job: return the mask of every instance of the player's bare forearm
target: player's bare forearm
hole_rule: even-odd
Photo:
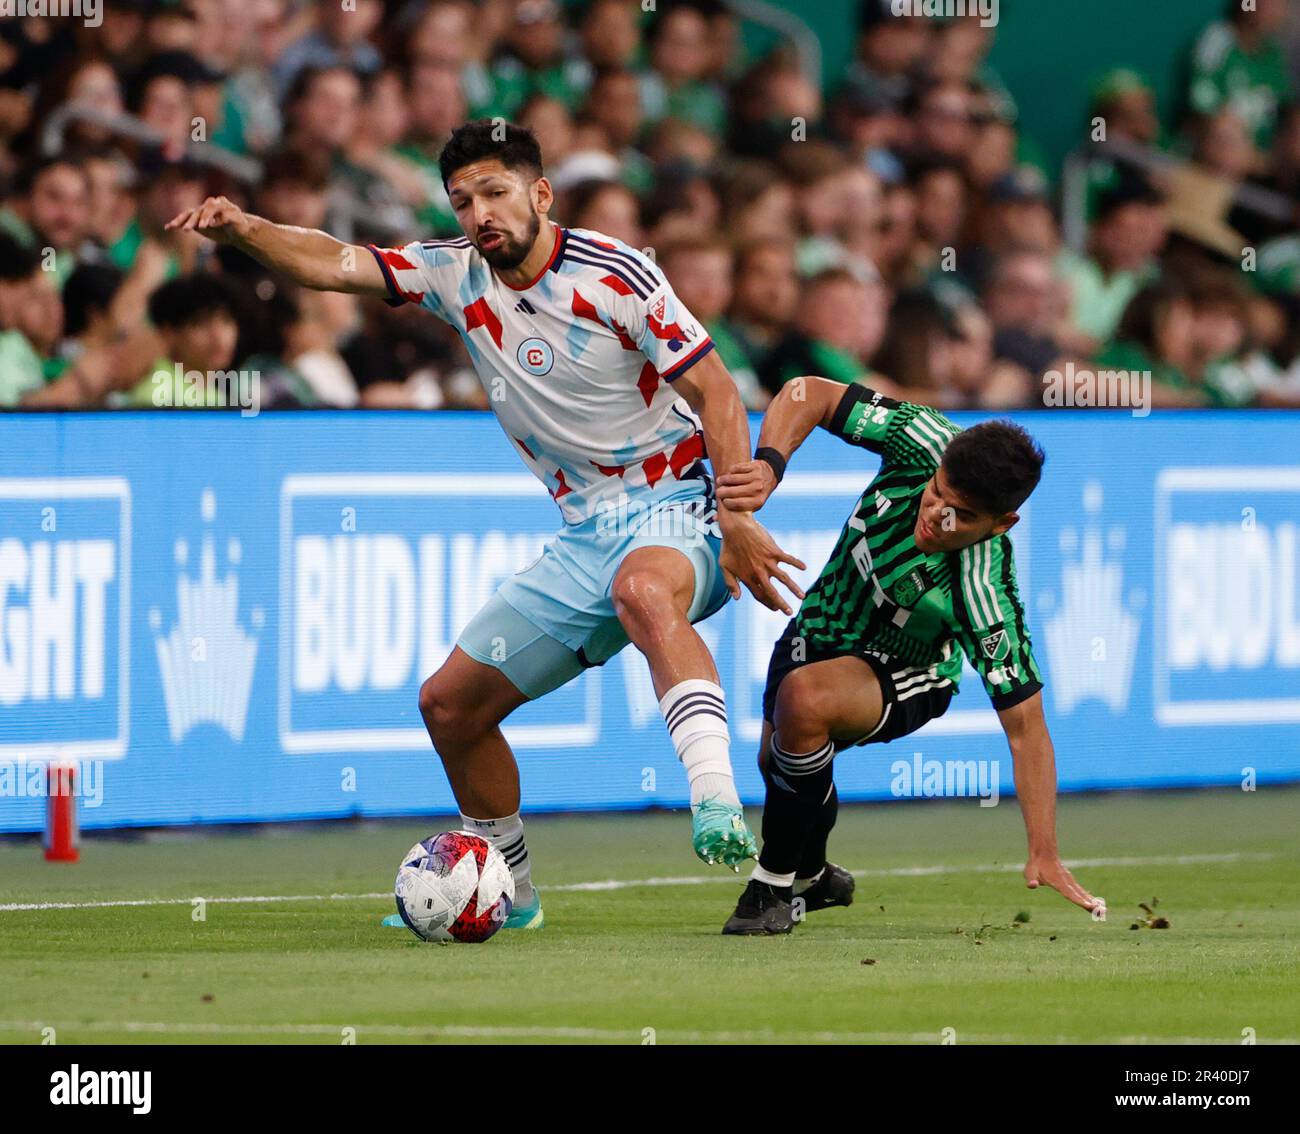
[[[366,249],[344,243],[322,231],[277,224],[259,216],[248,215],[248,229],[230,241],[233,245],[267,266],[283,273],[302,286],[313,289],[384,295],[386,287],[378,266]]]
[[[769,405],[764,416],[758,444],[758,450],[775,450],[780,456],[777,462],[783,471],[785,463],[818,425],[828,429],[845,391],[844,384],[813,376],[800,376],[789,380]],[[725,510],[758,511],[775,488],[778,480],[778,472],[769,461],[756,458],[734,467],[718,478],[718,497]]]
[[[1055,809],[1057,785],[1054,752],[1042,710],[1041,690],[1019,704],[998,713],[1013,755],[1016,790],[1027,832],[1028,858],[1024,871],[1025,884],[1032,889],[1045,885],[1057,890],[1063,897],[1084,909],[1104,917],[1105,902],[1082,888],[1061,861],[1057,842]]]
[[[814,376],[800,376],[787,381],[765,411],[758,446],[775,448],[788,460],[816,427],[829,428],[835,412],[845,393],[845,384]]]
[[[771,582],[776,579],[801,600],[804,592],[782,569],[782,563],[804,569],[806,564],[783,551],[750,512],[720,508],[717,515],[723,541],[720,563],[733,598],[740,598],[740,582],[767,608],[792,614],[790,605]],[[721,476],[749,459],[749,433],[747,416],[730,373],[713,350],[674,383],[674,387],[700,418],[708,452],[716,475]]]
[[[259,216],[245,212],[225,197],[206,199],[202,205],[179,214],[166,225],[167,230],[191,231],[237,248],[272,269],[282,273],[303,287],[381,296],[387,295],[387,286],[378,264],[366,248],[344,243],[321,231],[278,224]]]
[[[1016,790],[1025,824],[1030,854],[1054,855],[1058,853],[1055,825],[1055,807],[1057,782],[1053,747],[1042,711],[1042,696],[1039,692],[1012,708],[1001,711],[999,715],[1013,755]]]
[[[714,349],[704,356],[674,383],[674,387],[700,418],[709,457],[715,476],[721,476],[749,458],[750,437],[747,416],[734,380]]]

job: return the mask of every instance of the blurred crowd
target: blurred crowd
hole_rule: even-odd
[[[791,43],[751,56],[736,12],[714,0],[574,0],[107,0],[100,26],[36,16],[0,20],[0,407],[135,407],[222,404],[220,389],[163,384],[155,375],[251,370],[259,375],[262,407],[486,407],[487,401],[455,333],[421,309],[300,289],[236,251],[163,229],[172,216],[216,193],[276,221],[385,245],[457,233],[436,163],[450,129],[469,118],[502,115],[536,131],[557,196],[555,219],[650,249],[683,301],[710,331],[749,408],[760,409],[790,377],[806,373],[873,384],[946,409],[1044,406],[1044,375],[1118,370],[1150,373],[1156,406],[1300,405],[1300,108],[1290,68],[1286,0],[1231,1],[1194,44],[1178,109],[1162,122],[1150,77],[1099,62],[1073,173],[1047,162],[1019,124],[1017,100],[987,60],[996,30],[973,18],[895,17],[889,0],[862,0],[850,67],[821,86]],[[1070,207],[1078,213],[1079,239],[1066,240]]]

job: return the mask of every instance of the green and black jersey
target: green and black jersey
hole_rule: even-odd
[[[995,708],[1004,709],[1021,702],[1043,686],[1033,654],[1016,583],[1012,544],[1006,535],[993,536],[956,552],[925,554],[915,545],[914,532],[922,493],[938,467],[945,447],[959,430],[938,411],[913,403],[895,401],[858,384],[847,388],[829,428],[843,440],[880,454],[883,462],[841,532],[831,556],[796,614],[797,631],[815,649],[880,655],[888,661],[929,668],[958,686],[963,652],[982,679]]]

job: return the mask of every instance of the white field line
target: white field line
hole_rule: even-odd
[[[182,1035],[296,1037],[326,1037],[341,1041],[346,1030],[352,1031],[356,1040],[375,1039],[539,1039],[643,1043],[641,1029],[606,1029],[579,1027],[417,1025],[241,1024],[134,1021],[94,1021],[53,1024],[46,1021],[0,1021],[0,1033],[35,1033],[51,1026],[73,1033],[96,1033],[144,1035]],[[786,1043],[879,1043],[940,1045],[940,1034],[933,1032],[863,1032],[748,1030],[707,1031],[654,1028],[655,1040],[705,1044]],[[1075,1044],[1082,1043],[1125,1045],[1158,1044],[1201,1045],[1238,1045],[1237,1037],[1178,1037],[1134,1035],[1086,1039],[1059,1035],[1046,1037],[1002,1034],[958,1033],[960,1044]],[[1294,1037],[1260,1038],[1262,1044],[1294,1045],[1300,1042]]]
[[[63,910],[191,905],[200,900],[207,904],[257,904],[326,901],[392,900],[392,892],[385,892],[210,897],[158,898],[80,902],[0,903],[0,912]],[[1071,859],[1065,863],[1070,868],[1177,866],[1269,860],[1277,856],[1271,853],[1223,853],[1211,854]],[[603,880],[540,887],[545,892],[596,892],[648,887],[735,884],[739,880],[735,874],[716,873],[706,876],[657,877],[631,880]],[[1023,867],[1019,863],[913,866],[852,871],[855,877],[918,877],[938,875],[1019,873]]]

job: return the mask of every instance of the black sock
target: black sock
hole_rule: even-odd
[[[804,848],[796,874],[797,879],[811,879],[823,869],[827,861],[827,846],[829,835],[836,822],[838,810],[838,793],[832,781],[829,792],[819,810],[814,824]]]
[[[783,875],[795,873],[804,857],[804,852],[810,838],[818,829],[818,821],[828,790],[833,784],[833,746],[828,742],[822,749],[806,754],[793,754],[782,751],[773,740],[769,759],[763,767],[766,794],[762,825],[763,846],[759,861],[762,868],[771,873]]]

